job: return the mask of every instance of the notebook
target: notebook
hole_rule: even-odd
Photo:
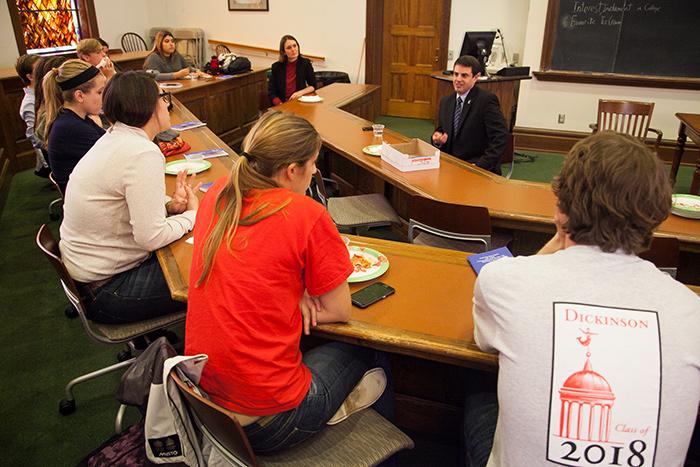
[[[489,263],[505,257],[514,257],[510,251],[507,247],[502,247],[497,249],[496,249],[477,254],[470,255],[467,259],[477,275],[478,275],[483,267],[484,266]]]

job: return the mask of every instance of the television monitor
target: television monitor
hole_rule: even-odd
[[[482,75],[485,75],[486,66],[496,35],[496,31],[474,31],[470,32],[465,32],[465,34],[461,50],[460,56],[469,55],[478,59],[482,68],[480,71]]]

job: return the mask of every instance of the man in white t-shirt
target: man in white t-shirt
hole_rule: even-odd
[[[606,131],[586,138],[573,147],[552,187],[558,199],[555,217],[557,233],[536,256],[501,259],[482,268],[474,290],[475,343],[484,351],[499,353],[498,399],[482,395],[467,398],[464,427],[467,465],[510,466],[683,466],[700,403],[700,297],[636,255],[648,248],[654,230],[670,213],[671,189],[666,172],[657,157],[638,140]]]

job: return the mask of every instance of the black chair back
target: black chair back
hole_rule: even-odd
[[[188,407],[195,418],[195,422],[199,422],[199,427],[205,435],[211,437],[230,453],[250,466],[257,467],[258,462],[242,427],[234,415],[200,395],[191,383],[183,381],[176,371],[171,371],[170,376],[176,384]]]
[[[122,36],[121,41],[122,50],[125,52],[144,51],[149,50],[145,41],[139,34],[132,32],[127,32]]]

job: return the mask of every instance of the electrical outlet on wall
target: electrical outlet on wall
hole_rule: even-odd
[[[448,52],[447,59],[449,60],[453,60],[454,55],[454,51],[452,50],[448,50]]]
[[[558,114],[558,124],[564,124],[565,122],[565,114]]]

